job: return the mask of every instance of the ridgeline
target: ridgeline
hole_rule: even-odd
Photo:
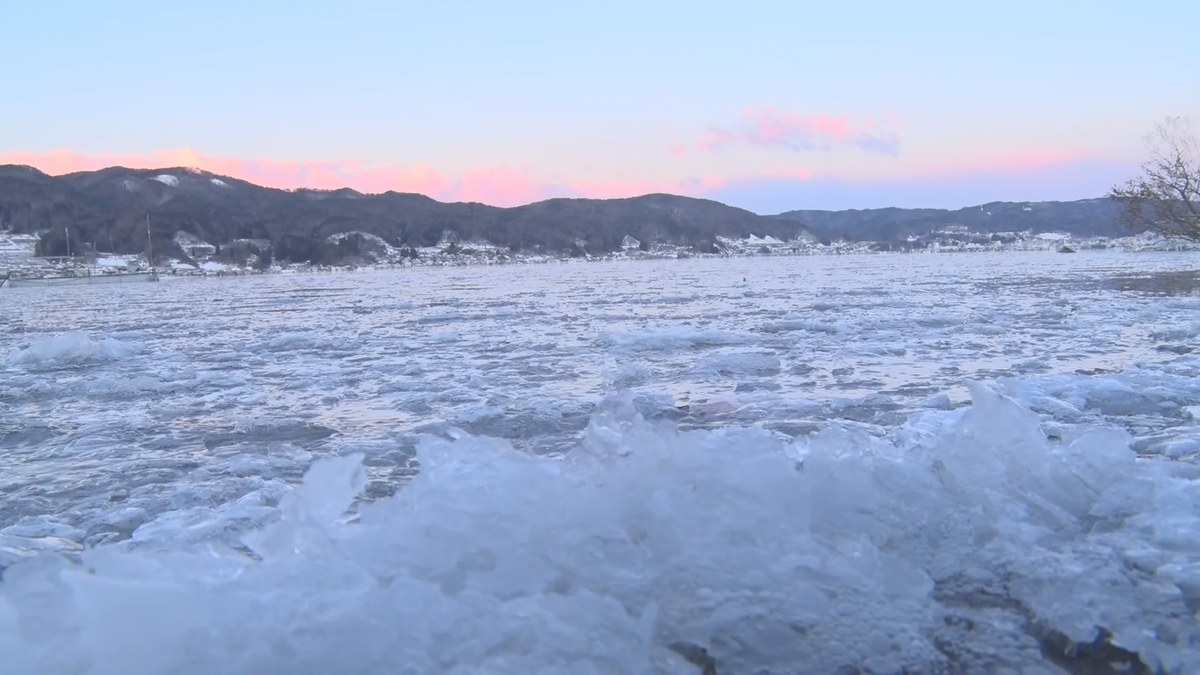
[[[182,231],[233,256],[246,253],[228,249],[268,247],[274,260],[334,264],[354,254],[362,238],[332,236],[353,231],[377,236],[393,247],[417,249],[448,240],[483,241],[517,251],[600,253],[619,250],[627,235],[647,246],[659,243],[693,247],[698,252],[715,251],[717,237],[772,236],[783,241],[812,238],[800,222],[770,218],[709,200],[659,194],[623,199],[552,199],[520,207],[502,208],[476,203],[443,203],[422,195],[390,192],[368,195],[345,189],[332,191],[271,189],[227,177],[184,168],[133,170],[119,167],[53,177],[27,166],[0,166],[0,229],[41,234],[37,254],[43,256],[65,256],[68,244],[74,252],[100,251],[121,254],[143,253],[147,249],[146,215],[152,220],[154,256],[190,260],[176,235]]]
[[[61,256],[70,251],[129,255],[147,251],[146,216],[151,216],[155,257],[191,261],[188,242],[214,247],[218,255],[233,260],[254,256],[263,261],[333,264],[361,255],[365,238],[334,236],[355,231],[377,236],[393,248],[413,250],[449,241],[484,241],[517,252],[600,254],[620,250],[628,235],[646,249],[659,243],[689,248],[698,253],[717,252],[718,238],[772,237],[785,242],[803,240],[875,242],[903,248],[949,230],[993,238],[1016,232],[1064,232],[1083,237],[1126,235],[1117,221],[1118,206],[1106,198],[1067,202],[995,203],[955,210],[893,208],[838,211],[794,211],[766,217],[709,200],[661,194],[622,199],[553,199],[505,209],[478,203],[443,203],[422,195],[403,193],[362,194],[352,190],[280,190],[188,168],[138,170],[116,167],[53,177],[26,166],[0,165],[0,230],[41,235],[37,255]]]

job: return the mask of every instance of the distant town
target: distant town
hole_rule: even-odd
[[[977,233],[964,226],[948,226],[930,235],[912,236],[901,242],[814,241],[811,237],[787,242],[771,236],[739,238],[717,237],[716,252],[700,252],[689,246],[657,243],[647,247],[631,236],[625,236],[620,250],[593,254],[586,251],[586,242],[578,241],[570,252],[515,251],[483,241],[460,241],[450,233],[434,247],[394,247],[375,235],[362,232],[338,233],[327,238],[332,245],[351,238],[359,254],[336,265],[272,261],[252,252],[241,265],[219,256],[219,248],[183,231],[176,234],[175,241],[192,261],[156,259],[158,273],[169,276],[197,277],[367,269],[557,263],[572,262],[760,256],[911,254],[1029,251],[1070,253],[1091,250],[1154,251],[1200,250],[1200,244],[1164,238],[1148,233],[1123,237],[1080,237],[1065,233],[1001,232]],[[0,275],[31,278],[116,274],[149,269],[145,255],[90,251],[71,256],[41,257],[36,254],[39,235],[0,232]],[[270,251],[270,241],[246,239],[226,243],[253,251]]]

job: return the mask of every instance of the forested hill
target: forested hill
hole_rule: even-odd
[[[896,242],[911,236],[923,237],[953,226],[965,227],[968,231],[978,233],[1025,232],[1064,232],[1079,236],[1120,236],[1129,234],[1118,221],[1119,205],[1106,198],[1065,202],[997,202],[955,210],[883,208],[877,209],[833,211],[801,210],[787,212],[774,217],[802,223],[820,237],[864,241]]]
[[[188,259],[176,241],[182,231],[218,247],[237,240],[269,241],[276,260],[333,262],[338,253],[329,236],[353,230],[376,235],[395,247],[435,246],[446,237],[463,241],[480,240],[517,250],[608,252],[620,248],[627,234],[646,246],[657,243],[692,246],[701,251],[712,251],[717,237],[771,236],[785,241],[811,237],[803,225],[793,220],[766,217],[713,201],[660,194],[626,199],[553,199],[515,208],[499,208],[477,203],[443,203],[421,195],[391,192],[369,195],[346,189],[331,191],[270,189],[232,178],[184,168],[133,170],[119,167],[52,177],[28,166],[0,165],[0,229],[42,234],[39,255],[66,255],[68,235],[73,252],[93,250],[126,254],[146,251],[146,216],[151,217],[155,255]]]

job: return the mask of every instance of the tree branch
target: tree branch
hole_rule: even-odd
[[[1111,189],[1108,196],[1122,205],[1121,220],[1128,227],[1155,232],[1168,237],[1180,237],[1200,241],[1200,159],[1196,150],[1197,144],[1186,122],[1178,118],[1172,118],[1157,126],[1157,136],[1149,139],[1151,159],[1142,166],[1143,175]]]

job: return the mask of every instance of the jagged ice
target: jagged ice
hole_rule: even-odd
[[[188,551],[152,546],[102,546],[83,552],[79,565],[45,555],[9,568],[0,587],[0,650],[13,672],[163,673],[514,673],[695,672],[665,645],[682,640],[708,646],[724,672],[830,672],[858,662],[881,674],[946,662],[933,640],[947,631],[944,618],[971,604],[971,594],[999,595],[1034,623],[1049,624],[1081,644],[1111,630],[1113,642],[1174,673],[1200,669],[1194,606],[1200,599],[1200,492],[1194,465],[1136,457],[1124,431],[1097,428],[1064,447],[1048,442],[1036,415],[984,385],[972,384],[970,409],[925,413],[883,440],[835,428],[808,440],[791,441],[754,428],[685,432],[641,419],[628,397],[612,397],[597,410],[579,446],[562,459],[529,456],[501,441],[456,433],[451,438],[427,437],[418,450],[421,472],[394,495],[347,513],[366,482],[361,453],[317,462],[279,504],[279,519],[244,538],[252,554],[210,546]],[[993,638],[997,664],[1030,661],[1038,647],[1000,632]]]

